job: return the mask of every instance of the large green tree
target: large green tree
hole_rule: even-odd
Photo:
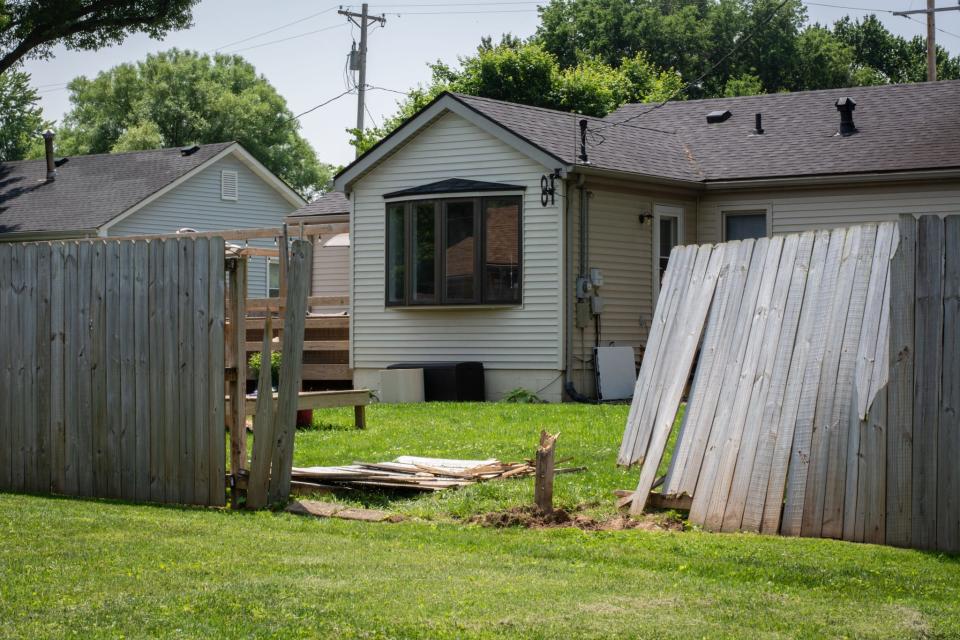
[[[45,125],[36,90],[30,87],[30,75],[19,71],[9,70],[0,74],[0,162],[24,159],[37,140]]]
[[[192,7],[200,0],[0,0],[0,73],[24,59],[49,57],[54,46],[61,45],[73,50],[90,50],[122,42],[130,33],[143,32],[154,38],[161,38],[169,32],[189,26],[192,20]]]
[[[353,130],[353,144],[364,151],[443,91],[450,91],[602,117],[624,103],[666,99],[679,90],[682,85],[681,77],[671,70],[663,70],[648,61],[642,52],[619,60],[615,68],[598,57],[583,57],[574,66],[563,68],[555,56],[537,42],[524,43],[508,35],[496,46],[486,38],[473,56],[461,57],[457,68],[438,61],[431,65],[432,79],[428,86],[415,89],[399,105],[398,112],[380,127],[359,132]]]
[[[299,133],[299,124],[276,89],[243,58],[233,55],[208,55],[173,49],[150,55],[140,62],[121,64],[90,79],[80,76],[69,83],[71,107],[57,142],[62,153],[75,155],[178,146],[236,140],[272,171],[307,197],[326,189],[334,168],[318,161],[314,150]]]

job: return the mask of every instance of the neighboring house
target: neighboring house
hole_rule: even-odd
[[[207,231],[281,226],[287,214],[303,206],[306,201],[234,141],[192,147],[60,158],[54,162],[56,174],[49,180],[46,160],[0,163],[0,241],[27,241],[102,236],[120,236],[175,233],[184,228]],[[251,297],[267,296],[267,268],[264,260],[252,260],[249,272],[249,290]]]
[[[315,244],[310,296],[339,297],[348,297],[350,289],[350,236],[348,230],[320,235]],[[332,223],[349,223],[350,203],[342,193],[332,192],[324,195],[288,216],[287,222],[291,224]],[[348,305],[312,306],[311,311],[315,313],[342,313],[348,311]],[[272,264],[271,269],[278,268]]]
[[[538,392],[544,399],[561,400],[566,381],[583,394],[593,393],[592,346],[632,345],[639,359],[651,321],[660,278],[672,247],[679,243],[706,243],[894,218],[899,213],[960,213],[960,81],[939,82],[626,106],[603,120],[445,92],[337,176],[334,187],[350,196],[352,225],[351,358],[356,386],[377,386],[379,368],[398,362],[479,360],[485,364],[488,396],[495,399],[516,386]],[[542,193],[554,174],[555,193]]]

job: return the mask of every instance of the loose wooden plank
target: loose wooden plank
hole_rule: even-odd
[[[677,336],[671,340],[673,358],[671,376],[666,381],[653,427],[649,448],[641,472],[636,494],[631,506],[631,513],[641,513],[645,507],[668,439],[674,423],[682,392],[688,378],[697,347],[700,342],[710,304],[713,298],[725,251],[725,246],[712,247],[706,244],[698,249],[696,259],[683,301],[679,307],[682,311],[677,317]]]
[[[134,491],[136,500],[147,501],[151,499],[151,481],[152,477],[151,452],[151,395],[154,391],[150,371],[150,299],[149,258],[150,245],[146,242],[137,242],[132,245],[132,296],[134,335],[131,347],[133,351],[133,370],[131,383],[134,391],[134,427],[135,455]]]
[[[735,379],[736,389],[732,405],[722,413],[726,418],[726,434],[720,455],[704,524],[708,529],[723,530],[723,521],[743,437],[745,423],[757,380],[757,370],[765,336],[767,322],[783,246],[783,236],[767,239],[766,248],[760,248],[763,260],[754,260],[751,265],[751,270],[762,269],[759,279],[754,279],[756,289],[748,288],[744,298],[755,302],[748,307],[741,306],[750,310],[749,316],[743,316],[745,321],[740,330],[748,333],[745,350],[739,364],[739,372]],[[739,518],[735,526],[739,527]]]
[[[195,471],[194,467],[195,449],[194,433],[195,429],[195,376],[193,356],[195,348],[194,341],[194,260],[196,240],[183,238],[178,240],[178,336],[177,347],[178,353],[179,413],[178,417],[179,431],[179,463],[177,471],[179,475],[179,501],[186,504],[194,503],[194,487]]]
[[[888,389],[889,382],[890,286],[889,254],[884,269],[886,277],[884,296],[881,305],[881,317],[874,361],[874,372],[870,393],[872,402],[867,409],[866,437],[864,451],[864,468],[862,489],[857,502],[863,504],[863,532],[861,540],[882,545],[885,541],[886,493],[886,461]],[[891,223],[891,251],[896,226]]]
[[[165,274],[164,267],[165,249],[163,241],[151,241],[148,247],[148,269],[147,284],[149,336],[149,402],[150,420],[149,424],[150,456],[150,500],[156,502],[165,502],[167,487],[166,479],[166,448],[167,410],[166,378],[167,359],[164,338],[166,334],[166,315],[164,310],[165,298]]]
[[[285,502],[289,496],[295,429],[296,400],[300,390],[301,381],[302,347],[304,336],[303,320],[307,312],[306,301],[309,284],[309,274],[312,267],[312,243],[297,240],[292,243],[290,251],[285,328],[283,335],[283,360],[281,365],[279,397],[274,429],[276,441],[271,464],[272,471],[269,492],[269,501]]]
[[[788,407],[784,411],[786,423],[782,421],[785,433],[790,430],[786,425],[793,425],[792,444],[778,438],[778,447],[788,446],[789,463],[787,467],[786,487],[780,532],[784,535],[800,535],[810,466],[813,431],[817,401],[826,345],[827,334],[822,323],[829,313],[834,299],[839,267],[847,235],[846,230],[839,229],[831,231],[828,239],[818,236],[818,246],[825,247],[826,254],[821,268],[809,275],[802,314],[809,310],[810,327],[807,335],[809,340],[800,343],[800,348],[807,356],[801,360],[795,350],[797,366],[793,368]],[[776,485],[768,485],[768,502],[772,509],[765,508],[764,524],[761,529],[772,533],[771,526],[779,510],[776,506]],[[793,398],[796,398],[795,422],[793,418]],[[814,260],[820,255],[815,252]]]
[[[52,335],[51,280],[51,246],[47,244],[36,245],[36,306],[37,320],[35,346],[34,393],[36,400],[37,426],[34,491],[49,493],[52,485],[52,433],[53,427],[51,423],[52,409],[52,398],[51,391],[54,373],[51,362]]]
[[[714,296],[707,321],[703,343],[696,363],[694,377],[686,409],[677,438],[667,475],[663,484],[662,493],[669,496],[676,495],[680,492],[681,481],[688,467],[694,442],[706,439],[707,435],[702,435],[698,430],[701,426],[702,407],[703,403],[700,399],[704,394],[704,387],[709,384],[711,373],[717,365],[716,353],[721,348],[720,339],[723,316],[729,294],[729,281],[739,250],[739,240],[726,244],[723,261],[716,283]],[[699,456],[693,464],[699,465]]]
[[[194,396],[192,430],[194,445],[194,487],[193,494],[194,502],[198,504],[209,504],[210,485],[210,468],[209,433],[210,429],[209,366],[210,353],[208,336],[209,328],[209,312],[210,243],[208,239],[195,240],[193,275],[192,279],[194,312],[193,321],[192,358],[193,356]],[[216,375],[222,376],[222,368]]]
[[[792,357],[795,352],[801,323],[801,314],[811,266],[810,262],[817,236],[814,232],[806,232],[799,237],[781,324],[781,330],[770,380],[770,389],[760,425],[761,432],[749,485],[741,528],[747,531],[760,532],[763,519],[771,476],[779,471],[774,469],[774,459],[781,467],[785,478],[787,455],[775,458],[781,434],[783,411],[790,399],[789,391]],[[777,511],[777,527],[779,527],[779,515],[783,500],[783,481],[781,478],[779,493],[773,498]]]
[[[839,367],[844,345],[844,332],[859,254],[862,231],[861,227],[852,227],[847,232],[836,281],[836,285],[825,330],[827,339],[821,370],[821,375],[817,394],[808,473],[801,531],[802,535],[820,537],[823,525],[824,507],[827,490],[827,478],[832,438],[839,427],[836,421],[835,402],[837,398]]]
[[[119,480],[121,497],[127,500],[135,500],[137,493],[137,470],[136,389],[135,367],[136,355],[135,329],[134,276],[133,243],[128,241],[117,242],[119,253],[118,262],[119,268],[118,289],[116,295],[119,307],[115,312],[119,326],[117,346],[119,353],[119,407],[120,411],[119,432]]]
[[[65,493],[67,456],[66,450],[64,400],[65,354],[64,304],[65,296],[65,245],[61,243],[53,243],[50,247],[50,299],[51,311],[50,342],[50,404],[51,462],[51,490],[55,493]]]
[[[161,290],[162,340],[164,369],[163,374],[163,402],[165,406],[163,432],[164,437],[163,454],[164,501],[172,503],[184,502],[185,497],[181,491],[180,468],[182,464],[181,453],[180,421],[181,417],[180,388],[179,328],[180,316],[178,309],[180,304],[179,283],[179,241],[168,240],[162,242],[163,281]]]
[[[80,489],[80,422],[81,404],[79,396],[82,373],[81,365],[83,340],[81,333],[81,324],[84,318],[81,312],[80,278],[80,249],[77,243],[70,242],[64,245],[64,370],[63,383],[65,462],[64,484],[63,492],[68,495],[80,495]]]
[[[936,548],[936,531],[938,460],[937,444],[938,440],[943,362],[943,298],[944,224],[940,216],[922,216],[919,220],[917,234],[916,300],[915,323],[915,368],[914,381],[912,519],[911,546],[922,549]]]
[[[801,237],[795,234],[780,238],[782,245],[779,261],[775,269],[776,273],[760,345],[760,352],[743,427],[743,431],[723,518],[722,531],[736,531],[742,527],[754,471],[759,456],[772,448],[772,441],[760,437],[767,433],[774,421],[773,413],[779,414],[779,407],[785,385],[789,351],[793,344],[793,329],[788,339],[783,337],[785,318],[788,312],[788,300],[795,274],[794,270]],[[761,506],[756,512],[755,521],[759,525]]]
[[[11,279],[11,260],[13,244],[0,244],[0,323],[9,329],[0,332],[0,383],[3,389],[12,389],[13,374],[13,347],[12,342],[14,333],[11,329],[16,324],[13,289]],[[0,490],[12,490],[12,468],[13,450],[12,393],[1,393],[0,398],[0,443],[7,443],[7,446],[0,446]]]
[[[704,385],[697,385],[696,394],[691,396],[688,407],[691,412],[691,421],[695,420],[690,448],[683,475],[673,493],[693,496],[704,467],[712,474],[710,459],[715,449],[710,448],[711,454],[707,455],[708,447],[718,436],[713,433],[714,418],[728,364],[735,346],[734,341],[738,314],[755,242],[748,240],[741,243],[728,243],[728,251],[736,253],[734,262],[730,263],[727,290],[721,302],[723,306],[720,325],[717,330],[719,344],[714,359],[714,365]]]
[[[886,543],[898,546],[910,546],[912,530],[912,486],[914,387],[915,284],[917,223],[913,216],[906,215],[899,218],[890,269],[890,382],[888,394],[887,423]]]
[[[737,305],[729,310],[733,313],[733,324],[730,335],[731,345],[728,353],[719,387],[716,407],[709,417],[712,422],[709,439],[693,498],[690,514],[691,521],[706,526],[707,518],[712,516],[711,528],[719,528],[722,510],[718,514],[716,505],[719,498],[714,492],[718,476],[725,469],[721,469],[731,431],[735,427],[731,425],[731,416],[735,409],[737,392],[743,372],[743,363],[746,356],[749,339],[769,244],[769,238],[762,238],[755,241],[746,271],[746,277],[741,286],[742,292]]]
[[[937,450],[939,457],[937,465],[937,548],[949,552],[960,551],[960,380],[960,216],[949,216],[944,219],[943,329],[942,385]]]
[[[122,355],[121,334],[123,322],[120,300],[120,242],[108,240],[105,244],[105,350],[106,410],[104,427],[106,431],[107,493],[101,495],[119,499],[122,495],[123,448],[122,435],[124,418],[122,404]]]
[[[846,482],[848,444],[855,404],[853,396],[854,374],[857,363],[857,351],[861,336],[861,331],[877,231],[876,224],[858,227],[861,237],[858,249],[841,345],[840,357],[838,363],[833,411],[830,422],[828,458],[821,533],[822,537],[842,538],[844,527],[844,501]]]
[[[638,462],[642,463],[649,434],[650,415],[655,409],[653,403],[657,387],[656,378],[663,374],[662,368],[658,366],[673,327],[671,320],[680,299],[680,293],[688,274],[696,248],[676,246],[672,251],[655,311],[634,393],[618,458],[618,464],[631,465]]]
[[[223,426],[225,422],[224,377],[225,338],[224,334],[225,316],[225,301],[224,242],[222,238],[212,238],[210,242],[209,261],[209,305],[208,342],[209,360],[208,377],[209,383],[208,404],[209,408],[208,429],[209,470],[210,480],[208,503],[213,506],[223,506],[225,502],[225,451]]]

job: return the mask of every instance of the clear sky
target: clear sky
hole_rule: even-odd
[[[346,56],[358,34],[327,0],[204,0],[194,9],[194,25],[190,29],[169,34],[165,41],[155,41],[138,34],[120,45],[95,52],[73,52],[58,48],[50,60],[32,60],[25,65],[42,97],[42,105],[47,118],[59,120],[69,108],[68,92],[63,85],[78,75],[92,76],[119,63],[141,59],[148,53],[174,47],[212,52],[216,50],[241,53],[279,90],[294,113],[300,113],[346,90],[344,71]],[[398,0],[386,0],[382,3],[370,2],[370,13],[386,13],[386,27],[372,30],[368,45],[368,84],[402,91],[430,79],[426,63],[438,59],[453,63],[457,56],[472,53],[482,36],[509,32],[525,38],[534,32],[538,22],[535,2],[504,0],[500,2],[416,0],[403,4]],[[349,94],[301,118],[303,135],[313,144],[321,160],[339,165],[351,161],[354,153],[345,130],[356,125],[356,97]],[[828,24],[847,14],[859,17],[874,10],[889,29],[908,38],[926,32],[922,14],[913,21],[890,15],[889,11],[917,8],[925,4],[923,0],[825,0],[807,3],[810,20]],[[960,52],[960,11],[938,13],[939,28],[952,33],[938,32],[938,41],[955,55]],[[375,124],[394,111],[399,96],[385,90],[368,91],[367,106]],[[950,6],[956,0],[938,0],[938,6]],[[252,36],[293,23],[260,36]],[[844,5],[843,9],[824,5]]]

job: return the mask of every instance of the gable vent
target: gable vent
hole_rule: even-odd
[[[238,201],[238,175],[237,171],[231,170],[221,170],[221,199],[225,200]]]

